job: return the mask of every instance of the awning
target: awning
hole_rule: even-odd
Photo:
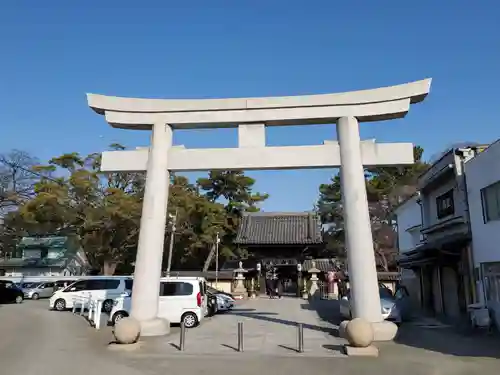
[[[440,259],[460,256],[462,248],[471,240],[470,234],[461,233],[457,233],[421,245],[412,250],[401,255],[398,261],[398,266],[405,268],[411,268],[420,267],[425,264],[434,263]]]

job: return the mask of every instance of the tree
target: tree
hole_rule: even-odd
[[[94,153],[83,158],[77,153],[68,153],[50,160],[49,165],[36,167],[36,171],[42,176],[35,186],[35,196],[20,207],[20,215],[27,224],[36,225],[39,231],[44,234],[57,233],[61,234],[70,233],[79,234],[83,248],[92,265],[100,268],[104,274],[113,274],[117,266],[133,260],[136,249],[144,183],[143,176],[138,173],[100,173],[100,155]],[[58,171],[65,177],[52,177]]]
[[[69,153],[53,158],[45,165],[33,165],[31,190],[27,189],[24,200],[16,200],[17,209],[5,216],[4,225],[0,227],[0,235],[4,235],[8,225],[11,239],[27,235],[68,234],[78,234],[81,244],[91,264],[105,274],[117,272],[133,272],[132,266],[136,255],[145,182],[144,173],[105,173],[100,170],[101,159],[99,154],[91,154],[84,157],[77,153]],[[228,240],[220,245],[220,255],[223,260],[236,254],[231,240],[236,233],[242,211],[258,210],[257,204],[268,196],[253,193],[252,188],[255,181],[240,172],[210,172],[208,179],[202,179],[192,185],[186,177],[174,175],[171,182],[168,207],[169,213],[176,214],[176,226],[172,260],[174,267],[201,268],[218,234]],[[166,224],[166,238],[164,250],[168,250],[173,224],[171,218]],[[116,150],[126,149],[118,143],[110,146]],[[15,240],[9,243],[15,248]]]
[[[209,200],[205,196],[200,194],[196,186],[190,184],[186,177],[180,176],[175,176],[170,187],[169,204],[169,210],[170,214],[176,213],[176,227],[173,260],[173,268],[179,267],[200,269],[208,254],[211,247],[215,240],[217,231],[223,236],[225,233],[224,223],[225,224],[226,213],[223,205]],[[172,226],[167,224],[167,234],[169,238]],[[221,249],[222,257],[227,255],[226,249]],[[165,255],[164,260],[168,259]]]
[[[224,232],[221,236],[221,244],[222,254],[227,254],[233,257],[240,258],[246,255],[243,249],[237,249],[233,244],[241,219],[242,212],[252,212],[259,211],[258,204],[266,200],[269,196],[268,194],[254,193],[253,188],[255,181],[252,177],[245,176],[243,171],[210,171],[208,178],[201,178],[197,180],[197,184],[200,189],[205,192],[205,197],[211,202],[221,201],[224,205],[226,216],[224,226]]]
[[[26,152],[18,150],[13,150],[5,154],[0,154],[0,255],[14,252],[15,246],[23,232],[22,228],[16,227],[19,222],[16,212],[17,208],[24,202],[32,197],[34,192],[33,190],[37,179],[37,175],[31,171],[32,167],[38,163],[37,159],[30,155]]]
[[[31,171],[32,167],[38,164],[38,160],[26,152],[15,149],[6,154],[0,154],[0,217],[2,217],[8,212],[14,210],[17,206],[31,197],[33,193],[33,189],[37,176]]]
[[[255,181],[252,177],[245,176],[243,171],[210,171],[208,178],[202,178],[198,179],[197,183],[201,190],[206,192],[206,196],[210,201],[215,202],[222,198],[226,202],[225,207],[228,212],[236,212],[241,213],[245,211],[259,211],[257,204],[264,201],[269,197],[267,194],[253,193],[252,191]]]
[[[394,259],[396,234],[392,214],[395,206],[416,192],[418,176],[428,168],[427,164],[422,161],[423,149],[417,145],[414,149],[415,163],[409,166],[398,166],[366,168],[366,187],[374,245],[374,249],[379,266],[386,271],[389,270],[390,266]],[[319,186],[320,195],[317,205],[317,210],[321,217],[323,223],[330,225],[326,233],[326,240],[327,246],[336,256],[345,257],[345,246],[343,226],[343,211],[341,197],[340,175],[335,175],[328,184],[323,184]]]

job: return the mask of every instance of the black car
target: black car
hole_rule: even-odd
[[[218,294],[224,295],[229,297],[233,299],[234,299],[234,296],[232,294],[225,292],[219,290],[209,286],[207,286],[207,292],[208,292],[215,295]]]
[[[213,294],[208,290],[207,289],[206,296],[208,297],[207,306],[207,311],[208,309],[207,316],[209,317],[214,316],[217,312],[218,308],[217,303],[216,296]]]
[[[0,280],[0,303],[22,303],[24,299],[24,294],[21,289],[20,289],[12,282],[8,281]]]

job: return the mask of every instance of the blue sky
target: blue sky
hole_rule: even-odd
[[[104,150],[109,143],[118,142],[133,147],[147,145],[148,133],[113,129],[87,107],[85,92],[122,96],[165,98],[205,98],[316,94],[380,87],[433,77],[431,93],[424,103],[413,106],[405,120],[362,124],[361,136],[384,142],[405,141],[424,146],[428,158],[453,142],[468,141],[488,142],[499,138],[497,115],[500,71],[500,5],[497,1],[423,0],[417,2],[397,1],[309,1],[289,0],[217,1],[118,0],[96,1],[29,1],[3,1],[0,7],[0,153],[15,148],[26,150],[42,160],[67,152],[77,151],[84,154]],[[257,179],[256,190],[269,193],[271,197],[262,207],[267,211],[309,210],[317,198],[319,184],[328,181],[334,170],[308,170],[304,171],[267,171],[248,173]],[[323,140],[336,138],[334,125],[268,129],[267,136],[268,145],[320,144]],[[236,129],[176,132],[173,142],[190,147],[235,147],[237,140]]]

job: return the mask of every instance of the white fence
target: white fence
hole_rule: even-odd
[[[72,302],[73,302],[72,313],[77,314],[86,318],[92,326],[99,330],[101,325],[102,317],[102,310],[104,301],[112,299],[111,300],[128,295],[127,293],[119,293],[107,294],[105,298],[93,298],[91,293],[87,292],[82,292],[74,296]]]
[[[100,325],[102,316],[102,306],[105,299],[93,299],[91,293],[83,293],[73,297],[73,304],[72,313],[76,314],[78,311],[80,316],[85,316],[85,311],[87,311],[87,315],[86,317],[90,324],[94,326],[98,330],[100,329]]]

